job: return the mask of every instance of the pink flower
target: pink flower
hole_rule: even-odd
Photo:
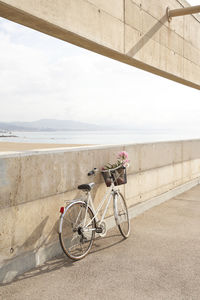
[[[112,164],[110,163],[109,163],[106,165],[102,167],[102,171],[111,169],[121,166],[128,167],[129,165],[130,160],[128,158],[128,153],[125,151],[121,151],[120,153],[119,151],[117,158],[117,162]]]
[[[121,151],[118,155],[119,160],[120,159],[123,159],[124,160],[128,158],[128,153],[125,151]]]

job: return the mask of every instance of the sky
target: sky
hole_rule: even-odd
[[[200,92],[196,90],[138,69],[121,63],[80,48],[4,19],[0,17],[0,122],[21,121],[32,121],[42,119],[62,119],[79,121],[101,125],[114,125],[129,128],[178,128],[183,129],[200,127]],[[199,0],[192,0],[191,4],[195,5],[199,4]]]

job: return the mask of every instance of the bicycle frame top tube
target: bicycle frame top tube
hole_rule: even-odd
[[[107,200],[107,203],[101,218],[100,223],[103,221],[110,203],[113,193],[115,190],[114,182],[112,180],[111,185],[108,190],[104,196],[101,200],[96,210],[95,210],[92,198],[90,192],[88,192],[87,201],[87,209],[89,205],[91,207],[94,214],[94,216],[90,222],[86,225],[86,227],[90,225],[94,218],[95,219],[97,223],[99,221],[97,216],[99,212],[103,206],[106,200]]]

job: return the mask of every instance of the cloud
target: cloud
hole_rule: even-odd
[[[50,37],[40,33],[2,19],[0,23],[0,37],[1,41],[0,56],[0,121],[8,121],[17,120],[26,121],[47,118],[70,119],[99,124],[115,124],[133,127],[155,127],[159,128],[178,127],[194,127],[200,125],[200,110],[199,91],[184,86],[104,57]]]

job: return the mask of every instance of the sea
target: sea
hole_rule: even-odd
[[[9,136],[5,137],[0,137],[0,141],[6,142],[29,143],[36,143],[59,144],[89,144],[93,145],[102,144],[125,144],[142,143],[146,143],[164,141],[187,140],[196,139],[200,139],[200,132],[197,130],[190,131],[182,130],[143,130],[139,131],[133,130],[127,130],[111,131],[105,130],[107,131],[50,131],[28,132],[15,132],[9,133]]]

